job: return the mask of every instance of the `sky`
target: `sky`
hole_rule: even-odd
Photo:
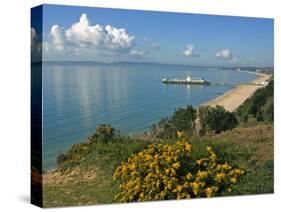
[[[129,10],[83,7],[48,5],[43,5],[43,31],[37,30],[36,21],[33,21],[31,32],[32,45],[36,48],[36,43],[42,35],[43,60],[50,61],[100,61],[104,62],[125,61],[149,62],[208,66],[261,66],[272,67],[274,63],[274,43],[273,39],[274,23],[273,19],[253,18],[226,16],[203,15],[195,14]]]

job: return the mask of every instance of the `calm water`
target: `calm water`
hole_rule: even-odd
[[[44,141],[43,154],[43,168],[46,169],[54,168],[56,163],[56,157],[59,151],[64,151],[74,143],[82,140],[93,131],[98,124],[107,123],[126,133],[137,133],[149,128],[154,123],[162,117],[172,114],[175,108],[191,104],[196,106],[217,96],[232,88],[231,86],[202,86],[166,85],[161,83],[161,78],[183,78],[189,75],[202,77],[211,82],[224,82],[228,83],[243,82],[254,79],[256,75],[231,71],[202,68],[192,68],[176,66],[150,65],[120,65],[112,66],[85,64],[56,64],[44,63],[43,68],[43,137]]]

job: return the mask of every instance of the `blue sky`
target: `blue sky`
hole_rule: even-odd
[[[192,65],[213,66],[273,66],[274,62],[274,55],[273,32],[274,24],[272,19],[253,18],[176,13],[128,10],[65,6],[45,5],[43,14],[43,38],[44,60],[87,60],[111,62],[112,61],[129,61],[152,62],[186,64]]]

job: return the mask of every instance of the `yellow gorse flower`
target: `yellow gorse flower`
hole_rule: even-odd
[[[217,156],[210,145],[206,149],[209,156],[202,158],[193,158],[192,145],[185,140],[183,132],[176,132],[180,140],[174,144],[152,144],[146,149],[133,155],[121,164],[114,172],[113,179],[120,183],[120,192],[115,196],[115,200],[119,202],[127,202],[153,200],[176,199],[181,199],[201,197],[212,197],[217,195],[223,189],[227,191],[232,191],[232,185],[237,183],[240,176],[245,175],[244,171],[238,168],[234,168],[226,162],[221,164],[217,162]],[[189,167],[189,163],[194,165]]]
[[[208,145],[207,150],[209,153],[213,153],[212,148],[213,147],[209,146]]]
[[[234,184],[236,184],[237,180],[237,178],[235,177],[231,178],[230,181]]]
[[[186,176],[186,179],[189,180],[194,176],[190,173],[189,172]]]
[[[215,178],[215,181],[219,182],[219,183],[223,181],[226,175],[224,174],[226,173],[221,172],[223,173],[218,173],[216,174],[214,180]]]
[[[214,192],[212,188],[209,187],[205,189],[206,196],[208,197],[212,197],[212,196]]]
[[[199,170],[197,174],[197,177],[198,175],[199,179],[203,179],[207,177],[208,176],[208,172],[206,171],[201,171]]]
[[[184,132],[182,131],[177,131],[177,136],[178,138],[182,138],[184,136]]]
[[[175,169],[179,169],[180,165],[180,162],[177,162],[175,163],[171,166]]]

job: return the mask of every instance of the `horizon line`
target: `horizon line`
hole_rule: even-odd
[[[219,68],[270,68],[274,69],[274,66],[233,66],[215,65],[200,65],[184,64],[170,63],[152,62],[146,62],[128,61],[114,61],[110,62],[100,61],[82,60],[48,60],[44,61],[35,61],[31,62],[31,64],[38,63],[98,63],[106,65],[108,65],[113,64],[111,65],[124,63],[131,64],[145,64],[160,65],[179,66],[196,67],[200,67]]]

